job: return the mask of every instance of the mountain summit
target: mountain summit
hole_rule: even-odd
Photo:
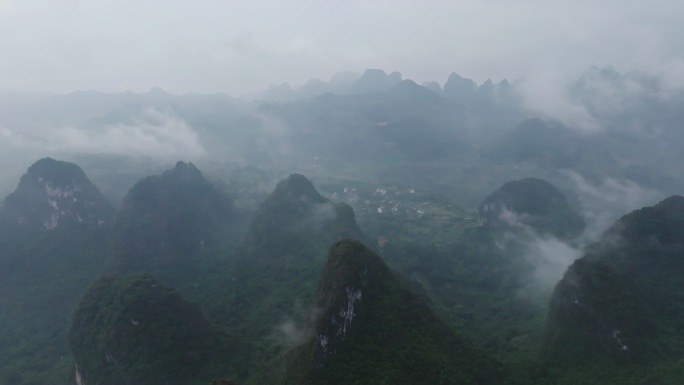
[[[5,206],[0,212],[0,331],[0,384],[53,383],[57,377],[66,380],[65,370],[70,370],[69,350],[66,343],[66,328],[73,305],[88,285],[102,273],[107,238],[114,210],[76,164],[45,158],[32,165],[22,177],[17,188],[5,201]]]
[[[225,292],[232,301],[225,301],[225,324],[235,325],[248,341],[258,341],[278,328],[284,320],[292,318],[295,302],[310,303],[315,295],[315,286],[325,261],[326,250],[332,243],[345,238],[362,239],[363,235],[356,223],[353,209],[345,203],[334,204],[319,194],[307,178],[298,174],[293,174],[280,182],[263,203],[255,215],[248,235],[237,252],[232,275],[226,279]],[[271,358],[273,353],[264,351],[262,355]]]
[[[297,239],[301,239],[295,243],[299,245],[307,240],[329,244],[343,238],[361,238],[361,233],[356,223],[353,210],[349,205],[342,203],[334,204],[318,193],[312,183],[305,176],[298,174],[293,174],[281,181],[263,203],[255,215],[247,242],[254,247],[264,246],[268,248],[277,246],[281,252],[290,249],[291,242]]]
[[[562,238],[572,237],[580,234],[584,227],[584,219],[570,206],[565,197],[554,185],[542,179],[534,178],[526,178],[520,180],[507,182],[494,192],[485,198],[479,207],[479,214],[485,225],[493,227],[510,227],[519,223],[532,227],[541,233],[549,233]]]
[[[361,93],[382,91],[386,91],[390,89],[398,83],[402,81],[402,74],[398,72],[393,72],[389,75],[382,70],[378,69],[367,69],[360,78],[353,83],[351,87],[351,93]]]
[[[395,278],[380,257],[358,242],[343,240],[332,246],[319,283],[317,307],[320,311],[314,334],[309,341],[291,352],[285,384],[420,384],[493,384],[502,381],[501,370],[495,361],[485,356],[471,344],[456,334],[439,319],[425,303],[412,293]]]
[[[122,205],[114,224],[111,249],[113,269],[119,273],[148,272],[159,273],[161,278],[180,277],[189,272],[185,269],[197,265],[196,258],[206,254],[211,250],[220,249],[229,239],[231,226],[235,216],[232,201],[208,181],[192,163],[178,162],[174,168],[165,172],[161,175],[143,178],[133,186],[123,200]]]
[[[206,319],[196,304],[186,301],[179,293],[157,281],[151,275],[143,274],[123,278],[101,277],[87,290],[74,311],[69,333],[69,344],[76,358],[78,375],[87,383],[112,384],[188,384],[207,383],[213,376],[227,374],[231,361],[231,339]]]
[[[98,226],[109,222],[113,215],[113,209],[98,189],[88,178],[81,168],[73,163],[58,161],[51,158],[44,158],[34,163],[21,178],[17,189],[5,199],[4,207],[0,214],[3,224],[17,228],[51,230],[63,225],[75,225]]]

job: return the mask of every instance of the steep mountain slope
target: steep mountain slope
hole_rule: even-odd
[[[281,181],[263,203],[255,215],[246,242],[251,247],[259,249],[289,251],[288,247],[292,246],[293,238],[309,238],[316,243],[330,243],[338,238],[347,237],[359,237],[361,233],[355,222],[353,210],[347,204],[334,204],[319,194],[311,182],[301,174],[293,174]],[[294,243],[297,248],[305,240],[301,239]]]
[[[151,272],[163,280],[177,284],[186,284],[193,279],[193,274],[203,263],[220,256],[235,238],[239,219],[230,199],[210,183],[192,163],[178,162],[175,167],[159,176],[153,176],[142,179],[133,186],[124,199],[114,225],[110,250],[112,271],[120,273]]]
[[[222,287],[224,295],[217,309],[211,314],[217,314],[218,321],[231,327],[239,333],[246,336],[251,343],[269,346],[255,351],[255,363],[272,358],[286,347],[282,344],[273,344],[273,334],[278,332],[278,327],[297,316],[296,303],[309,303],[313,296],[315,286],[324,262],[325,251],[330,244],[342,238],[362,239],[363,235],[356,224],[353,210],[346,204],[333,204],[318,193],[311,182],[302,175],[293,174],[278,184],[272,193],[268,196],[255,215],[249,233],[234,257],[234,264]]]
[[[99,191],[76,164],[59,161],[49,158],[44,158],[34,163],[21,178],[18,187],[13,193],[6,197],[0,217],[0,222],[3,226],[32,230],[50,230],[60,226],[72,226],[79,224],[90,227],[107,224],[113,215],[113,209]]]
[[[69,343],[77,363],[77,375],[86,383],[96,383],[104,385],[131,384],[149,385],[160,384],[205,384],[213,378],[227,374],[238,365],[232,352],[233,341],[205,319],[198,306],[185,300],[174,290],[155,280],[151,275],[143,274],[123,278],[101,277],[89,288],[75,309],[69,332]]]
[[[380,257],[358,242],[344,240],[333,245],[319,284],[317,306],[320,313],[315,326],[315,334],[304,345],[292,351],[284,384],[409,384],[424,383],[437,384],[502,384],[503,375],[497,363],[484,355],[442,323],[429,307],[395,279]]]
[[[507,182],[494,192],[485,198],[479,207],[479,213],[485,225],[493,227],[513,227],[518,223],[530,226],[541,233],[553,234],[558,237],[565,238],[579,235],[584,227],[584,220],[568,203],[565,197],[557,188],[547,181],[536,178],[526,178],[521,180]]]
[[[102,273],[106,245],[105,240],[112,219],[113,209],[77,165],[46,158],[34,163],[22,178],[17,188],[6,200],[0,215],[2,226],[0,233],[0,383],[15,384],[41,384],[65,381],[72,368],[66,341],[66,327],[70,309],[85,288]]]
[[[621,218],[585,256],[574,263],[556,288],[550,306],[545,352],[549,367],[576,379],[583,370],[587,377],[602,371],[604,383],[623,383],[627,377],[633,381],[646,378],[654,364],[672,362],[684,358],[684,323],[681,316],[684,312],[681,290],[684,284],[684,197],[672,196],[653,206],[637,210]],[[663,374],[654,371],[650,373],[651,383],[677,383]]]
[[[489,354],[509,363],[534,359],[540,346],[544,321],[546,317],[548,300],[555,284],[562,277],[564,267],[560,261],[568,257],[565,252],[572,249],[556,237],[571,238],[582,231],[583,221],[558,189],[544,180],[531,178],[505,183],[480,202],[480,226],[475,218],[449,222],[462,225],[450,227],[431,224],[428,229],[408,225],[408,220],[402,220],[401,225],[411,230],[403,234],[392,230],[389,226],[380,233],[392,240],[383,247],[382,254],[393,267],[399,269],[409,277],[412,289],[430,300],[437,313]]]

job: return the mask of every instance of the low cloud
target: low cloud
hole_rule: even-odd
[[[74,126],[60,127],[44,127],[37,129],[20,131],[0,126],[0,136],[2,140],[0,147],[4,152],[19,151],[33,153],[39,156],[58,154],[84,154],[129,156],[168,160],[183,158],[195,159],[207,154],[200,142],[197,134],[188,123],[169,112],[146,108],[140,116],[127,123],[116,123],[93,128],[86,128]]]
[[[634,210],[654,204],[663,197],[659,192],[642,187],[627,179],[620,180],[607,177],[597,184],[593,184],[574,171],[567,171],[566,174],[573,183],[574,189],[587,225],[583,234],[572,240],[562,240],[548,234],[541,234],[535,229],[524,224],[522,219],[516,213],[504,210],[501,217],[517,230],[506,233],[503,240],[499,245],[504,253],[521,253],[523,262],[531,267],[524,286],[520,293],[524,298],[545,300],[563,276],[570,265],[577,259],[583,256],[586,247],[600,238],[602,234],[622,216]]]
[[[206,157],[206,152],[201,143],[197,134],[190,125],[170,112],[151,109],[146,109],[125,123],[114,123],[85,128],[73,125],[63,126],[44,124],[22,125],[0,125],[0,161],[5,165],[0,171],[0,196],[5,196],[14,189],[19,178],[33,162],[41,158],[50,157],[69,160],[82,155],[131,157],[162,164],[180,159],[199,160]]]
[[[253,116],[260,122],[260,130],[259,134],[256,138],[256,144],[261,151],[279,156],[289,156],[295,153],[294,147],[290,142],[291,130],[288,124],[280,118],[270,114],[260,113]]]
[[[288,346],[296,346],[300,345],[306,341],[310,334],[310,329],[297,324],[294,320],[287,320],[277,328],[281,333]]]
[[[295,302],[293,313],[295,314],[276,327],[276,338],[287,347],[291,347],[300,345],[306,342],[308,338],[312,335],[315,323],[321,313],[320,309],[316,307],[305,309],[300,302]]]
[[[142,119],[137,119],[131,124],[119,124],[109,125],[97,130],[89,130],[72,127],[58,129],[52,136],[47,148],[51,150],[77,153],[123,155],[166,159],[187,158],[194,158],[204,156],[205,152],[195,131],[183,120],[169,113],[151,109],[146,109]]]
[[[579,78],[550,70],[541,70],[518,82],[516,88],[526,108],[530,111],[550,119],[561,121],[569,127],[578,131],[588,133],[604,131],[606,123],[613,123],[615,117],[629,115],[633,109],[643,108],[644,104],[650,102],[672,102],[681,96],[684,89],[684,78],[681,74],[682,62],[671,62],[654,72],[631,72],[623,74],[609,66],[601,69],[594,67],[582,73]],[[625,123],[621,122],[620,129],[641,130],[646,122],[642,122],[638,121],[630,123],[638,127],[625,127]]]
[[[507,232],[499,246],[505,254],[510,253],[521,253],[522,262],[531,267],[526,278],[524,277],[525,284],[521,289],[520,295],[528,299],[545,301],[551,293],[557,283],[563,276],[568,267],[583,254],[583,245],[561,240],[550,234],[541,234],[531,226],[524,224],[524,218],[509,210],[503,209],[501,215],[502,219],[505,219],[510,226],[516,229],[516,231]]]
[[[543,298],[548,298],[555,286],[563,276],[570,265],[584,254],[582,246],[575,246],[551,236],[542,236],[536,233],[531,233],[532,237],[525,243],[524,250],[524,257],[525,261],[534,267],[530,274],[530,279],[527,284],[523,289],[523,294],[528,297],[533,297],[540,296]]]
[[[589,112],[585,106],[573,99],[570,93],[570,84],[569,79],[557,72],[549,71],[541,71],[532,77],[526,79],[518,83],[518,89],[525,105],[531,111],[543,115],[544,117],[560,121],[569,127],[581,130],[587,132],[593,132],[600,131],[601,127],[599,123]]]
[[[574,192],[578,199],[587,222],[587,227],[584,234],[585,242],[595,241],[606,229],[622,216],[634,210],[657,203],[663,197],[660,192],[640,186],[631,180],[606,177],[598,184],[592,184],[579,174],[573,171],[566,171],[566,175],[573,182]]]

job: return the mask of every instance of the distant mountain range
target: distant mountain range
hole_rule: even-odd
[[[684,161],[680,148],[684,140],[680,131],[682,93],[657,77],[636,73],[622,74],[608,67],[589,69],[576,80],[563,85],[548,85],[549,91],[525,80],[476,83],[453,72],[443,84],[428,82],[421,86],[399,74],[372,69],[360,74],[341,74],[326,82],[313,80],[284,98],[265,94],[247,101],[221,94],[176,96],[155,88],[145,93],[104,94],[92,90],[65,95],[0,94],[0,122],[3,127],[3,153],[27,167],[35,157],[49,155],[80,163],[116,205],[126,193],[120,182],[129,184],[148,174],[168,168],[179,156],[203,167],[227,162],[279,171],[281,176],[297,171],[312,177],[333,175],[351,179],[429,186],[457,197],[464,206],[476,207],[482,195],[509,180],[534,176],[562,186],[566,178],[558,172],[571,170],[597,184],[603,176],[630,181],[665,194],[675,194],[683,188],[679,169],[661,166]],[[14,167],[0,175],[0,191],[9,191],[22,169]]]

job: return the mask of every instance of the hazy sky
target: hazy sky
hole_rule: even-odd
[[[648,2],[631,0],[575,1],[523,0],[412,0],[329,0],[253,1],[231,0],[0,0],[0,89],[65,92],[82,89],[143,91],[157,85],[171,92],[223,92],[238,95],[284,81],[297,85],[314,76],[327,80],[334,72],[375,68],[399,72],[416,81],[431,80],[444,81],[452,70],[481,82],[490,77],[495,80],[527,76],[544,71],[578,73],[593,64],[601,66],[611,64],[621,71],[634,69],[660,72],[677,79],[684,79],[684,27],[680,21],[684,11],[684,0],[653,0]]]

